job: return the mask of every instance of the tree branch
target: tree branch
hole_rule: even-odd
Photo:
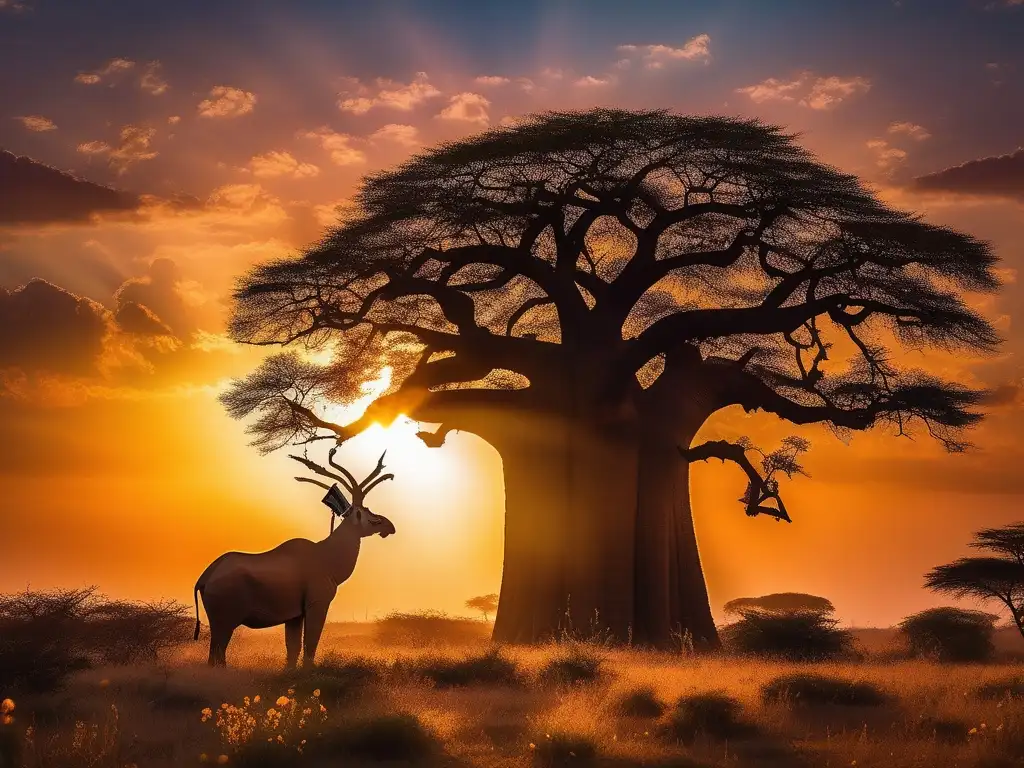
[[[714,458],[735,463],[745,472],[748,478],[748,490],[740,500],[746,505],[746,514],[751,517],[761,514],[792,523],[778,490],[778,485],[771,477],[763,478],[746,457],[746,446],[721,440],[707,442],[692,448],[679,448],[680,453],[687,462],[704,461]],[[773,499],[778,507],[764,506]]]

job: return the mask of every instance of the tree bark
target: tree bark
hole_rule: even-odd
[[[688,466],[678,453],[674,436],[662,430],[599,430],[573,419],[524,419],[496,446],[503,458],[506,496],[505,557],[500,597],[493,635],[496,642],[537,643],[565,632],[664,649],[679,649],[680,639],[688,633],[697,648],[717,647],[718,640],[710,610],[689,505]]]

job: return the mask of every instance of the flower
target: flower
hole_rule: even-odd
[[[208,755],[205,753],[201,753],[199,756],[199,762],[204,763],[208,762]]]
[[[3,715],[2,720],[3,725],[10,725],[14,720],[13,716],[9,715]]]
[[[271,708],[267,710],[266,714],[268,718],[271,718],[277,715],[277,711],[273,708]]]
[[[229,759],[227,754],[220,754],[217,759],[217,764],[224,765],[228,763]]]
[[[16,707],[15,702],[9,698],[5,698],[0,704],[0,713],[7,715],[14,711]]]
[[[254,703],[259,703],[261,700],[261,696],[256,694],[253,700]]]
[[[321,694],[321,690],[318,688],[313,691],[313,697],[317,697],[318,698]]]
[[[282,707],[286,706],[289,702],[288,696],[281,696],[275,702],[278,707]]]
[[[968,733],[969,735],[973,735],[978,733],[978,728],[975,727],[970,729]]]
[[[251,697],[245,696],[243,700],[245,706],[249,706],[251,702],[250,703],[250,698]]]

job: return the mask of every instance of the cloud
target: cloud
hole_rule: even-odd
[[[87,374],[95,372],[105,348],[105,341],[112,332],[112,319],[109,312],[99,303],[76,295],[44,280],[33,280],[11,292],[0,287],[0,369],[17,368],[23,371],[65,374]]]
[[[600,87],[609,85],[613,83],[614,79],[610,77],[599,78],[588,75],[575,80],[573,84],[580,87]]]
[[[474,122],[486,126],[489,122],[488,108],[491,104],[490,100],[480,94],[469,92],[464,92],[452,96],[447,106],[436,116],[442,119]]]
[[[475,84],[486,86],[500,86],[505,85],[511,82],[509,78],[501,76],[479,76],[474,79]]]
[[[948,192],[960,195],[971,195],[1017,199],[1024,200],[1024,148],[1019,148],[1013,153],[976,159],[926,175],[915,178],[911,187],[919,191],[938,192]]]
[[[702,33],[690,39],[682,47],[674,47],[662,44],[646,45],[618,45],[618,51],[631,55],[642,52],[646,69],[662,69],[667,62],[678,61],[709,60],[711,39],[708,34]],[[627,59],[618,61],[619,69],[628,66],[621,63]]]
[[[132,301],[124,301],[118,307],[114,316],[116,322],[120,329],[125,332],[142,336],[173,336],[172,330],[150,309],[146,306]]]
[[[150,145],[156,133],[154,128],[130,125],[122,127],[119,144],[115,147],[101,141],[92,141],[78,145],[78,151],[83,154],[104,156],[108,159],[109,165],[119,173],[124,173],[133,165],[138,162],[155,158],[159,153],[151,150]]]
[[[107,80],[113,79],[117,76],[131,70],[136,66],[134,61],[122,58],[113,58],[105,66],[97,70],[90,72],[80,72],[75,78],[75,82],[87,85],[95,85]]]
[[[211,118],[238,117],[252,112],[257,101],[257,97],[251,92],[228,86],[215,86],[210,91],[207,99],[203,100],[198,106],[199,116]]]
[[[19,12],[29,10],[31,7],[29,0],[0,0],[0,11],[8,11],[16,13]]]
[[[1002,407],[1018,405],[1024,405],[1024,380],[1019,381],[1009,382],[990,388],[983,403],[992,407]]]
[[[323,126],[318,129],[300,132],[299,137],[318,141],[323,149],[329,152],[333,163],[340,166],[351,165],[365,162],[366,158],[365,153],[352,145],[353,137],[347,134],[338,133],[327,127]]]
[[[88,222],[95,214],[112,211],[129,211],[138,208],[139,199],[133,195],[87,181],[24,157],[19,157],[5,151],[0,151],[0,224],[30,224]]]
[[[117,322],[127,332],[145,335],[161,335],[154,332],[160,327],[167,329],[163,335],[173,334],[179,338],[186,338],[197,329],[182,290],[183,282],[176,262],[167,258],[157,258],[150,264],[148,274],[125,281],[114,294]],[[131,305],[141,306],[145,312],[139,310]]]
[[[441,95],[441,91],[430,83],[426,72],[418,72],[411,83],[404,84],[384,79],[378,79],[376,92],[352,78],[347,81],[350,85],[349,89],[341,93],[343,97],[338,103],[338,108],[343,111],[359,115],[364,114],[374,108],[389,108],[404,111],[409,111],[431,98]]]
[[[167,123],[171,125],[177,124],[181,121],[181,117],[177,115],[172,115],[167,118]]]
[[[271,151],[263,154],[254,156],[249,163],[249,169],[257,178],[272,178],[286,176],[297,179],[315,177],[319,172],[319,168],[312,164],[300,162],[287,151]]]
[[[831,109],[852,96],[865,93],[870,90],[871,84],[867,78],[861,77],[817,76],[810,72],[804,72],[791,80],[785,80],[770,78],[753,85],[737,88],[735,92],[747,95],[755,103],[774,101],[792,102],[798,99],[801,106],[817,110],[826,110]]]
[[[887,141],[880,139],[873,139],[866,142],[866,146],[875,152],[876,158],[876,164],[884,170],[891,170],[897,165],[906,160],[907,152],[901,149],[891,146]]]
[[[14,118],[22,123],[25,128],[31,131],[38,132],[42,132],[56,130],[57,126],[48,118],[36,115],[34,116],[21,116]]]
[[[160,61],[153,61],[148,63],[140,81],[140,85],[141,89],[153,95],[161,95],[167,91],[169,87],[168,83],[163,79],[160,73],[161,65]]]
[[[516,82],[523,91],[527,93],[531,93],[535,90],[536,86],[532,79],[524,77],[516,78]]]
[[[418,130],[415,126],[402,124],[397,124],[391,123],[383,126],[379,129],[371,134],[369,138],[374,141],[380,140],[389,141],[408,147],[419,146],[419,135]]]
[[[931,137],[931,133],[924,127],[910,122],[892,122],[888,128],[888,133],[893,134],[902,134],[921,142]]]

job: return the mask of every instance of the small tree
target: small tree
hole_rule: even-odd
[[[494,612],[497,608],[499,597],[498,593],[490,593],[490,594],[473,597],[469,599],[465,602],[466,607],[472,610],[477,610],[483,613],[485,621],[487,621],[490,613]]]
[[[1007,607],[1014,623],[1024,637],[1024,521],[999,528],[984,529],[977,532],[969,546],[995,554],[985,556],[965,557],[933,569],[926,575],[926,586],[930,589],[959,598],[973,598],[986,601],[995,600]]]
[[[727,615],[740,615],[743,610],[752,609],[775,614],[787,614],[803,612],[812,612],[826,614],[832,614],[835,610],[833,604],[826,598],[803,593],[785,592],[787,593],[774,593],[758,597],[745,597],[737,598],[728,602],[724,605],[723,610]]]
[[[994,649],[992,638],[997,616],[979,611],[964,610],[953,607],[940,607],[925,610],[907,617],[897,626],[908,642],[911,653],[916,656],[923,656],[946,662],[984,661],[992,656]]]
[[[853,655],[854,651],[852,633],[840,628],[837,620],[820,611],[798,611],[778,613],[751,608],[739,609],[739,620],[723,628],[723,636],[729,649],[741,654],[796,661],[818,661]]]

